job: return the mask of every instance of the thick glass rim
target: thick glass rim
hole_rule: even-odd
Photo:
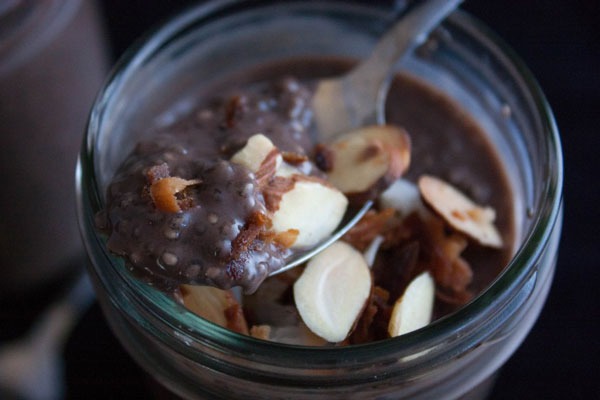
[[[95,142],[106,106],[125,80],[175,36],[203,20],[225,12],[228,7],[242,3],[255,7],[252,2],[231,0],[205,4],[189,9],[163,26],[152,31],[130,48],[117,64],[104,88],[100,93],[91,113],[77,169],[77,187],[79,219],[88,252],[95,243],[102,249],[102,265],[111,266],[111,272],[120,279],[122,294],[147,317],[171,328],[175,334],[162,340],[169,341],[176,337],[208,344],[213,348],[243,355],[251,353],[255,361],[260,362],[261,354],[296,362],[300,365],[321,364],[341,359],[373,362],[376,356],[397,358],[423,352],[424,357],[434,356],[426,351],[444,343],[473,335],[485,312],[496,306],[507,303],[534,272],[533,267],[543,251],[559,215],[562,199],[563,165],[560,141],[557,128],[551,109],[534,77],[517,55],[483,23],[462,11],[456,12],[449,21],[462,27],[467,26],[502,53],[524,81],[534,100],[535,109],[542,123],[547,144],[547,158],[550,164],[545,167],[546,177],[539,197],[541,201],[531,227],[508,266],[488,287],[467,305],[419,330],[402,336],[360,345],[321,348],[289,345],[259,340],[230,331],[194,315],[165,295],[130,276],[115,257],[107,253],[102,246],[103,239],[93,229],[93,216],[101,207],[104,194],[100,192],[95,175]],[[93,272],[108,288],[112,285],[93,266]],[[179,349],[192,359],[193,347],[183,346]],[[259,5],[273,2],[261,1]],[[485,317],[492,319],[493,313]],[[484,335],[480,329],[476,334]]]

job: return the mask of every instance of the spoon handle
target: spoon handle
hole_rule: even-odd
[[[370,79],[374,82],[383,82],[390,74],[390,69],[405,55],[409,54],[418,46],[426,41],[430,32],[457,7],[464,0],[423,0],[414,5],[412,9],[407,12],[377,43],[370,57],[358,66],[350,75],[360,76],[363,81]]]
[[[430,32],[464,0],[424,0],[418,2],[407,11],[378,42],[369,58],[361,63],[342,79],[330,80],[325,86],[329,85],[328,97],[339,96],[345,101],[339,102],[335,109],[330,108],[333,101],[329,102],[329,114],[336,113],[336,118],[330,117],[331,121],[318,121],[319,127],[324,127],[320,133],[325,137],[330,137],[340,132],[371,124],[381,124],[385,122],[384,111],[385,99],[391,77],[391,72],[395,64],[418,46],[425,42]]]

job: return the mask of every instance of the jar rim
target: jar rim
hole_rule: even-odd
[[[548,143],[546,156],[550,162],[546,167],[547,178],[541,191],[540,203],[530,229],[510,262],[492,283],[469,303],[451,314],[434,321],[427,326],[398,338],[394,338],[358,345],[322,348],[299,346],[264,341],[230,331],[183,310],[181,306],[164,294],[130,276],[126,269],[116,264],[113,256],[105,252],[103,256],[109,263],[126,288],[128,299],[152,318],[157,318],[170,327],[180,336],[192,340],[201,340],[209,342],[216,348],[225,348],[229,351],[245,353],[252,347],[254,354],[275,350],[287,358],[304,362],[309,359],[315,362],[338,359],[343,353],[344,358],[373,360],[374,354],[389,355],[392,350],[395,357],[423,352],[451,338],[463,337],[472,334],[478,326],[481,316],[492,307],[507,302],[534,272],[533,267],[543,251],[559,216],[562,199],[563,171],[561,147],[558,131],[551,109],[534,77],[517,55],[483,23],[463,11],[458,11],[448,19],[453,24],[468,27],[479,34],[506,56],[526,84],[535,102],[535,109],[543,123],[544,135]],[[94,175],[94,141],[102,115],[102,111],[119,85],[174,35],[206,16],[220,12],[238,1],[231,0],[226,2],[210,2],[189,9],[164,26],[151,31],[126,52],[117,64],[107,84],[99,95],[91,114],[78,167],[77,182],[79,217],[81,226],[90,225],[90,217],[85,216],[86,209],[99,211],[103,196]],[[100,242],[100,238],[82,228],[85,242]],[[107,285],[111,285],[97,271],[93,271]],[[485,334],[479,329],[478,335]]]

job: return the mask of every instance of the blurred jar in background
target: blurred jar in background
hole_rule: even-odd
[[[79,260],[83,251],[76,223],[73,172],[88,112],[107,70],[108,55],[95,3],[88,0],[0,0],[0,298],[15,295],[24,295],[45,284],[59,279],[81,264]]]

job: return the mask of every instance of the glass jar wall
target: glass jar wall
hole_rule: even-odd
[[[126,54],[94,106],[77,172],[79,219],[91,264],[90,270],[102,308],[115,334],[142,367],[177,394],[190,398],[346,398],[474,398],[485,395],[486,385],[527,334],[542,308],[551,282],[556,259],[561,217],[562,163],[558,135],[553,116],[533,78],[511,51],[479,22],[460,12],[451,17],[426,45],[399,67],[431,84],[456,101],[483,126],[500,153],[514,189],[519,236],[514,258],[501,274],[468,305],[422,329],[397,338],[345,348],[305,348],[265,342],[228,331],[191,314],[171,298],[130,276],[122,261],[106,251],[105,238],[94,229],[94,215],[103,208],[105,190],[116,168],[153,118],[176,104],[185,109],[186,101],[201,86],[261,63],[295,57],[333,56],[355,58],[365,57],[378,37],[393,20],[388,9],[349,2],[233,1],[211,3],[191,9],[149,36],[146,41]]]

